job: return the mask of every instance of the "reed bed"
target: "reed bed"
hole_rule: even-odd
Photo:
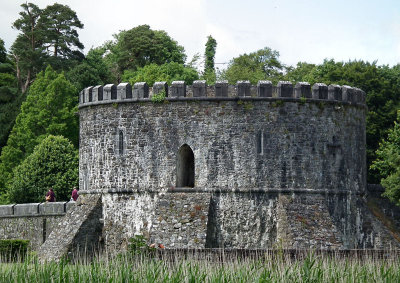
[[[347,257],[343,258],[312,254],[312,253],[299,260],[283,256],[273,256],[266,254],[263,258],[253,259],[249,258],[241,259],[233,259],[225,261],[217,261],[194,258],[153,258],[142,255],[120,255],[116,257],[99,256],[92,260],[84,259],[79,259],[72,263],[68,261],[39,263],[36,257],[30,256],[22,262],[0,264],[0,282],[400,282],[400,261],[396,257],[387,259],[368,257]]]

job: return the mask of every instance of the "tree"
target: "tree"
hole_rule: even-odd
[[[132,85],[137,82],[146,82],[151,87],[155,82],[160,81],[166,81],[169,85],[173,81],[182,80],[188,85],[192,85],[193,81],[199,79],[198,74],[195,69],[190,67],[186,67],[182,64],[173,62],[160,65],[154,64],[146,65],[145,67],[141,68],[134,72],[130,71],[125,71],[123,78],[124,81],[129,81]]]
[[[38,22],[39,27],[42,32],[42,46],[48,56],[47,63],[50,63],[54,67],[60,67],[60,65],[65,64],[65,59],[72,60],[70,59],[82,60],[84,56],[81,51],[84,47],[82,43],[80,42],[77,29],[82,29],[83,25],[78,18],[75,11],[74,11],[68,6],[56,3],[49,6],[42,10]]]
[[[106,43],[106,45],[110,50],[109,58],[117,64],[119,72],[122,74],[125,70],[130,70],[135,71],[139,68],[152,63],[160,65],[165,63],[174,62],[183,64],[186,58],[183,47],[181,46],[164,31],[153,30],[147,25],[141,25],[127,31],[121,31],[119,34],[115,35],[115,41]]]
[[[70,64],[66,64],[71,60],[83,60],[83,55],[81,52],[83,45],[79,40],[76,28],[83,28],[83,24],[78,19],[75,12],[65,5],[55,4],[48,6],[43,10],[31,3],[21,4],[23,11],[19,13],[20,17],[13,23],[13,27],[21,32],[17,37],[11,48],[11,53],[14,59],[15,65],[15,70],[21,91],[25,93],[37,74],[48,64],[52,65],[56,69],[64,69],[68,68]]]
[[[113,81],[113,78],[111,73],[109,67],[103,58],[104,52],[105,54],[105,49],[100,47],[100,48],[91,49],[88,53],[85,58],[81,63],[76,65],[66,73],[66,77],[69,81],[75,85],[78,90],[81,90],[86,87],[109,83]]]
[[[377,152],[376,150],[377,159],[373,161],[372,169],[379,171],[380,175],[382,176],[381,183],[385,188],[385,192],[384,195],[388,197],[392,201],[400,206],[400,123],[400,112],[398,112],[397,121],[394,122],[394,127],[389,130],[387,138],[380,143]]]
[[[216,78],[214,62],[217,44],[216,40],[210,35],[207,39],[205,51],[205,64],[204,73],[203,77],[209,82],[209,84],[215,83]]]
[[[18,114],[20,106],[24,96],[18,93],[18,85],[17,80],[14,74],[13,66],[7,55],[7,52],[4,46],[4,41],[0,38],[0,149],[4,146],[7,140],[10,131],[14,123],[16,115]]]
[[[230,84],[236,84],[237,81],[242,80],[249,80],[252,84],[256,84],[260,80],[271,80],[276,83],[283,74],[284,67],[278,59],[279,57],[279,52],[271,49],[268,47],[264,48],[252,53],[240,55],[239,57],[233,58],[229,64],[227,69],[221,73],[221,78],[228,80]]]
[[[21,32],[17,37],[11,48],[11,53],[14,59],[16,71],[16,74],[22,93],[25,93],[30,84],[32,79],[42,66],[43,54],[42,55],[41,40],[43,31],[38,26],[38,21],[41,11],[35,4],[29,3],[20,5],[24,10],[18,14],[21,17],[14,22],[12,27],[19,30]]]
[[[304,62],[298,62],[295,68],[290,66],[286,68],[287,72],[284,79],[287,81],[290,81],[294,83],[305,81],[307,81],[307,77],[312,71],[316,66],[315,64],[311,64]]]
[[[49,135],[36,146],[33,151],[14,171],[14,176],[11,183],[9,193],[9,200],[16,203],[43,202],[45,194],[49,187],[53,187],[56,197],[58,201],[64,201],[69,200],[71,188],[78,185],[78,169],[79,165],[78,156],[78,152],[69,141],[69,140],[61,136],[57,136]]]
[[[21,111],[17,117],[15,124],[7,141],[7,145],[2,150],[0,158],[0,192],[5,190],[8,182],[12,179],[13,173],[13,169],[17,166],[28,156],[33,152],[34,147],[49,135],[62,135],[67,138],[77,147],[78,145],[78,118],[75,114],[77,111],[78,97],[76,88],[65,78],[63,74],[58,74],[49,66],[45,71],[38,74],[37,78],[30,89],[25,102],[21,105]]]

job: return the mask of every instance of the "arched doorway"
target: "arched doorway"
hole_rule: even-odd
[[[177,170],[176,187],[194,187],[194,177],[195,173],[194,156],[192,149],[187,144],[183,144],[180,148],[177,155]]]

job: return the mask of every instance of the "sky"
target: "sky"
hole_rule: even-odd
[[[56,1],[44,0],[30,1],[43,8],[56,2],[67,5],[76,12],[79,19],[84,25],[84,29],[79,30],[80,41],[85,45],[85,54],[90,48],[100,46],[121,30],[127,30],[142,24],[148,24],[153,30],[164,30],[184,48],[189,62],[196,53],[203,55],[207,36],[211,35],[217,42],[216,63],[228,63],[232,58],[267,47],[279,51],[282,64],[295,66],[298,61],[319,64],[325,59],[333,59],[337,61],[362,60],[371,62],[376,61],[380,65],[394,65],[400,63],[400,0],[245,0],[133,0],[129,1],[115,0],[62,0]],[[0,38],[4,40],[7,49],[11,46],[19,31],[11,28],[13,22],[19,17],[18,13],[22,10],[20,6],[26,0],[0,0]],[[217,64],[221,68],[227,64]]]

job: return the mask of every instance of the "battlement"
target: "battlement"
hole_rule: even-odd
[[[128,83],[112,84],[93,86],[87,87],[80,92],[79,99],[80,107],[101,104],[125,102],[150,101],[152,96],[161,92],[165,92],[165,99],[169,101],[192,100],[274,100],[299,101],[329,101],[364,106],[366,102],[366,93],[360,89],[348,86],[330,85],[328,86],[323,83],[317,83],[312,86],[306,82],[300,82],[295,85],[287,81],[281,81],[275,86],[269,81],[259,81],[256,86],[251,85],[249,81],[238,81],[236,85],[229,85],[227,81],[217,81],[213,86],[208,86],[205,80],[196,80],[191,86],[187,86],[184,81],[173,81],[170,86],[165,82],[156,82],[151,88],[144,82],[135,83],[133,87]]]

